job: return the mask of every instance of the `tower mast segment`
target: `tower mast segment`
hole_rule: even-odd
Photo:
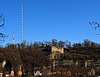
[[[23,37],[24,33],[23,28],[24,30],[24,8],[22,3],[21,6],[21,40],[23,43]]]
[[[12,34],[12,44],[14,44],[14,31]]]

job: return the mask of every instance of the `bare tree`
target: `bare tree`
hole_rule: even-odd
[[[0,18],[0,28],[4,27],[5,22],[5,18],[1,15]],[[7,36],[1,32],[0,33],[0,41],[3,42],[5,37]]]
[[[93,27],[95,30],[99,28],[100,28],[100,23],[98,22],[93,21],[88,23],[91,25],[93,25]]]

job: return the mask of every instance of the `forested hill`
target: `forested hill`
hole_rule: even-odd
[[[75,43],[71,44],[70,42],[66,41],[67,42],[62,41],[58,41],[54,39],[50,42],[51,41],[42,42],[38,42],[30,43],[30,44],[25,41],[21,43],[15,44],[8,44],[4,47],[0,47],[0,62],[2,62],[4,60],[10,61],[13,67],[14,68],[19,67],[17,66],[22,64],[23,66],[27,66],[27,68],[25,67],[26,69],[33,68],[35,66],[40,67],[45,66],[49,66],[51,63],[50,56],[51,50],[51,46],[55,46],[59,48],[62,47],[64,48],[65,53],[64,53],[62,58],[65,59],[72,59],[77,60],[82,59],[86,60],[87,59],[100,59],[100,46],[99,44],[88,40],[84,40],[83,43]]]

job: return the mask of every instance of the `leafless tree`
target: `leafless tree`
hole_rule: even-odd
[[[3,28],[5,23],[5,19],[1,14],[0,19],[0,28]],[[3,42],[5,37],[7,36],[0,31],[0,41],[2,41]]]

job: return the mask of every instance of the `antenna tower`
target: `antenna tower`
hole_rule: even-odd
[[[12,34],[12,44],[14,44],[14,31]]]
[[[23,2],[21,5],[21,40],[23,43],[23,38],[24,30],[23,32],[24,24],[24,13]]]

